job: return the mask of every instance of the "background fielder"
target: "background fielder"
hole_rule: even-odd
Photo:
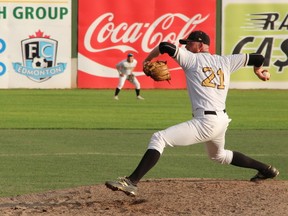
[[[118,100],[119,99],[118,95],[123,87],[126,81],[127,80],[132,83],[135,87],[136,95],[137,99],[143,100],[144,99],[141,95],[140,97],[140,87],[141,87],[139,82],[135,75],[133,73],[134,68],[137,66],[137,61],[134,57],[133,54],[129,53],[127,56],[127,59],[125,59],[120,62],[116,65],[116,68],[119,73],[119,82],[114,95],[114,99]]]
[[[192,107],[193,118],[187,121],[157,132],[152,135],[148,148],[142,159],[137,167],[131,175],[115,181],[107,181],[106,186],[113,190],[119,190],[124,192],[129,195],[137,195],[137,184],[140,180],[158,161],[165,147],[186,146],[198,143],[204,143],[209,157],[213,161],[223,164],[229,164],[241,167],[254,169],[258,171],[256,175],[249,180],[253,181],[257,181],[275,177],[280,173],[276,168],[253,159],[239,152],[229,150],[225,148],[225,133],[231,120],[226,111],[226,99],[229,87],[231,73],[244,66],[249,65],[253,66],[254,73],[263,81],[270,79],[262,74],[268,71],[261,68],[265,58],[259,54],[238,54],[223,56],[209,54],[210,37],[202,31],[196,31],[191,33],[187,39],[179,40],[180,44],[186,44],[185,49],[181,47],[177,47],[173,44],[166,42],[162,42],[154,49],[153,49],[144,62],[144,66],[148,62],[162,54],[166,53],[177,61],[184,71],[186,78],[187,88]]]

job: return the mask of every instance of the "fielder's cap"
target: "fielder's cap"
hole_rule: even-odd
[[[132,57],[133,55],[134,54],[130,53],[129,52],[128,57]]]
[[[187,44],[188,40],[189,41],[201,42],[205,44],[210,45],[210,39],[209,37],[205,32],[201,31],[194,31],[191,33],[190,34],[187,39],[181,39],[179,40],[180,44]]]

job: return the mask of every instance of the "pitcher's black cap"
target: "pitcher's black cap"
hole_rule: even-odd
[[[205,32],[201,31],[194,31],[191,33],[190,34],[187,39],[181,39],[179,40],[180,44],[187,44],[188,40],[189,41],[201,42],[205,44],[210,45],[210,39],[209,37]]]

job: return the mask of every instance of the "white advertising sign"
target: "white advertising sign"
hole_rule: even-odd
[[[24,0],[0,0],[0,88],[71,88],[71,0]]]

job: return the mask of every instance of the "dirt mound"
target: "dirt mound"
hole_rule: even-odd
[[[262,215],[279,215],[283,216],[288,214],[288,181],[272,180],[267,180],[260,183],[254,183],[247,181],[230,180],[208,179],[161,179],[157,180],[147,180],[139,182],[138,197],[128,197],[123,193],[118,191],[114,192],[108,189],[103,185],[88,186],[64,190],[51,191],[46,193],[26,195],[7,198],[0,198],[0,215],[47,215],[51,216],[64,215],[79,215],[83,216],[88,215],[109,215],[113,216],[122,215],[134,215],[132,216],[155,215],[171,216],[180,215],[206,216],[225,215]]]

